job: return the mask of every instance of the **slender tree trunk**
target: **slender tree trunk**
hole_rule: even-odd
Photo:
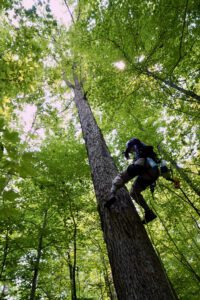
[[[77,300],[76,283],[76,268],[77,250],[77,244],[76,246],[77,240],[77,226],[76,222],[71,205],[71,200],[70,203],[70,212],[74,227],[73,232],[73,262],[70,253],[70,249],[67,253],[67,258],[70,275],[71,294],[71,299],[73,300]]]
[[[116,300],[116,294],[114,290],[112,279],[110,278],[107,266],[105,259],[105,255],[103,251],[103,250],[98,242],[97,241],[97,245],[101,260],[101,261],[103,268],[104,282],[105,280],[107,294],[110,300]]]
[[[71,299],[73,300],[77,300],[76,291],[76,283],[74,275],[75,275],[74,268],[71,257],[70,253],[70,249],[67,253],[67,259],[68,265],[70,276],[70,281],[71,295]]]
[[[7,258],[9,251],[9,230],[7,229],[6,233],[4,246],[3,253],[3,257],[1,266],[0,275],[0,281],[1,281],[3,286],[2,291],[0,297],[1,300],[5,299],[6,295],[6,278],[3,277],[5,276],[3,276],[5,268],[6,268]]]
[[[160,185],[160,186],[165,188],[173,194],[178,198],[182,200],[184,203],[188,203],[186,204],[192,207],[191,208],[198,214],[199,217],[200,215],[200,211],[193,203],[186,194],[182,188],[180,188],[180,189],[184,195],[184,197],[183,197],[174,191],[168,186],[167,186],[164,184]]]
[[[113,160],[110,155],[101,132],[94,118],[90,108],[84,95],[80,84],[76,76],[74,89],[75,95],[74,99],[77,107],[84,137],[89,159],[95,192],[97,200],[104,238],[106,243],[115,287],[119,300],[131,300],[135,299],[139,300],[156,299],[169,300],[174,298],[171,288],[156,254],[127,191],[124,187],[117,193],[117,200],[113,208],[108,209],[103,207],[109,197],[112,180],[118,173]]]
[[[169,239],[174,246],[176,250],[176,251],[180,258],[179,258],[174,254],[175,257],[182,263],[184,267],[186,267],[188,271],[192,274],[197,281],[200,282],[200,277],[194,269],[190,262],[188,261],[186,257],[181,251],[171,235],[168,229],[165,224],[160,217],[158,212],[152,202],[151,201],[151,205],[156,214],[159,218],[162,224]]]
[[[157,248],[155,243],[154,242],[153,238],[151,234],[151,230],[150,232],[149,227],[147,230],[148,234],[150,237],[152,244],[156,250],[157,255],[163,268],[163,271],[166,273],[163,262],[162,261],[161,256]],[[175,300],[179,300],[177,295],[176,294],[175,290],[170,280],[169,279],[169,283],[174,294]],[[167,274],[166,275],[167,277]]]
[[[44,216],[43,223],[39,237],[37,253],[37,256],[34,268],[34,272],[32,281],[30,297],[30,300],[34,300],[35,299],[35,295],[37,287],[37,283],[39,271],[39,267],[42,254],[43,244],[43,239],[44,231],[46,227],[47,219],[47,213],[48,211],[46,209]]]
[[[6,234],[4,247],[3,252],[3,257],[1,266],[0,275],[0,280],[4,279],[3,278],[3,274],[6,266],[6,262],[9,249],[9,233],[7,228]]]
[[[73,286],[72,284],[73,294],[73,299],[71,300],[75,300],[77,299],[76,290],[76,271],[77,255],[77,226],[73,212],[71,206],[71,201],[70,203],[71,216],[72,218],[74,227],[73,240],[73,261],[72,278],[72,282]]]

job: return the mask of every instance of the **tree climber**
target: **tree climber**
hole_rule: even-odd
[[[132,164],[129,165],[126,171],[120,173],[113,179],[111,190],[111,194],[109,199],[105,205],[108,208],[115,202],[116,198],[116,193],[118,189],[124,186],[124,184],[128,182],[132,179],[137,176],[136,180],[134,182],[130,191],[130,195],[144,210],[145,214],[143,224],[146,224],[156,218],[156,216],[152,210],[149,207],[142,195],[141,192],[145,190],[149,185],[152,192],[156,181],[160,175],[174,183],[175,188],[179,188],[180,184],[178,180],[171,177],[170,172],[165,163],[165,161],[161,161],[158,159],[156,154],[153,150],[153,146],[148,146],[136,138],[132,138],[132,139],[128,141],[126,145],[126,149],[123,153],[126,159],[130,159],[129,154],[133,152],[135,156]]]

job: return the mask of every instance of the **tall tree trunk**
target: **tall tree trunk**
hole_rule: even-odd
[[[35,295],[37,286],[37,283],[39,271],[39,267],[42,254],[43,244],[43,239],[44,231],[46,227],[47,219],[47,214],[48,210],[46,210],[44,214],[44,217],[42,226],[41,230],[39,234],[39,238],[37,252],[37,256],[36,261],[34,267],[34,272],[32,280],[31,291],[29,300],[33,300],[35,299]]]
[[[142,300],[156,299],[169,300],[174,298],[171,288],[156,254],[132,202],[126,189],[124,188],[119,191],[117,195],[117,200],[113,208],[105,209],[104,206],[109,197],[112,180],[117,174],[117,170],[113,160],[110,155],[101,132],[94,118],[86,98],[83,92],[80,84],[76,76],[74,90],[75,95],[74,99],[77,107],[88,154],[95,192],[97,200],[104,238],[106,243],[115,287],[119,300],[133,299]]]

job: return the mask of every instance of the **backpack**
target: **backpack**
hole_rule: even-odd
[[[150,158],[157,162],[157,156],[155,152],[153,150],[153,146],[144,145],[139,149],[140,157],[146,158],[148,157]]]

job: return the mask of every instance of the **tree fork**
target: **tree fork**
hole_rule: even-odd
[[[114,283],[117,294],[119,300],[131,300],[135,299],[140,300],[159,299],[165,300],[176,299],[173,293],[157,256],[132,202],[126,188],[120,189],[117,195],[117,201],[111,209],[103,208],[109,197],[112,180],[118,172],[116,167],[107,147],[101,132],[95,120],[81,86],[76,76],[74,76],[75,85],[74,86],[74,98],[77,108],[88,155],[94,187],[98,205],[101,222],[113,276]]]

